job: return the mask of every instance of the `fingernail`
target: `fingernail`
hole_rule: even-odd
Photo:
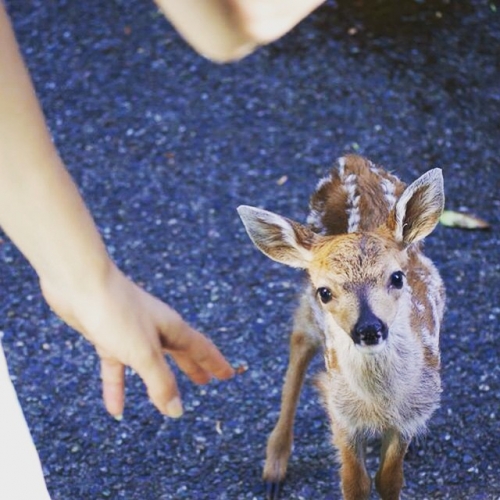
[[[117,414],[119,415],[115,415],[113,416],[115,420],[119,421],[119,422],[123,420],[123,414]]]
[[[183,409],[181,401],[178,397],[174,397],[167,405],[166,408],[166,412],[169,417],[174,418],[180,418],[183,414]]]

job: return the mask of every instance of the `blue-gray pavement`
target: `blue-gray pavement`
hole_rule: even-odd
[[[5,236],[0,245],[0,330],[14,381],[43,463],[47,483],[54,500],[262,499],[265,491],[260,479],[267,437],[278,417],[281,387],[288,356],[288,336],[301,274],[268,260],[251,246],[235,209],[241,203],[257,205],[303,221],[307,213],[308,198],[317,181],[343,152],[358,152],[396,172],[407,182],[432,167],[443,168],[448,208],[475,213],[492,223],[492,231],[477,232],[441,227],[427,239],[426,250],[440,268],[448,289],[448,305],[442,333],[443,402],[406,464],[405,499],[491,500],[500,498],[500,301],[499,225],[500,221],[500,13],[496,3],[485,0],[370,0],[328,2],[283,39],[235,64],[219,66],[200,58],[179,37],[151,2],[37,0],[30,2],[8,2],[18,36],[57,145],[93,213],[113,257],[130,276],[177,309],[198,328],[208,333],[234,364],[247,364],[248,370],[231,381],[196,387],[179,373],[186,414],[178,422],[160,416],[147,399],[141,380],[130,372],[127,377],[127,405],[122,423],[107,416],[101,401],[98,360],[91,347],[55,317],[41,299],[35,275]],[[314,386],[314,376],[323,366],[319,356],[310,368],[297,416],[295,445],[282,497],[289,499],[339,499],[338,472],[327,420]],[[377,464],[375,443],[368,457],[372,474]]]

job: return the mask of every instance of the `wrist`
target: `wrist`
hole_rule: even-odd
[[[39,281],[42,293],[49,306],[72,327],[80,329],[69,320],[74,315],[78,315],[74,308],[75,304],[86,302],[91,298],[99,296],[112,279],[113,275],[120,271],[105,252],[104,255],[98,256],[88,262],[79,269],[66,269],[60,268],[53,271],[49,269],[39,273]]]

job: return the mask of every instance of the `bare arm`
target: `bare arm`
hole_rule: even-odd
[[[156,0],[158,5],[176,28],[192,47],[207,58],[220,62],[225,62],[241,58],[253,51],[259,45],[269,43],[277,39],[291,29],[325,0]]]
[[[46,300],[61,317],[94,344],[101,358],[104,400],[109,413],[120,416],[124,403],[124,366],[129,365],[143,378],[152,400],[161,412],[173,416],[179,416],[182,411],[175,379],[163,357],[163,352],[169,352],[179,365],[195,382],[204,383],[213,375],[222,379],[230,377],[234,372],[216,347],[204,336],[187,325],[175,311],[128,280],[110,259],[94,223],[52,142],[30,79],[22,60],[5,9],[0,2],[0,224],[36,270]],[[290,29],[324,0],[156,0],[175,26],[194,48],[211,59],[221,62],[241,58],[259,45],[274,40]]]
[[[110,259],[92,218],[53,145],[30,79],[19,52],[8,17],[0,0],[0,224],[37,272],[45,298],[54,310],[68,323],[94,344],[100,356],[105,405],[112,415],[121,415],[124,402],[124,366],[129,365],[143,378],[152,400],[161,412],[171,416],[180,416],[182,409],[174,376],[164,360],[163,351],[169,352],[180,366],[195,382],[205,383],[214,375],[221,379],[231,376],[233,371],[215,346],[201,334],[188,326],[174,310],[135,285],[121,273]]]

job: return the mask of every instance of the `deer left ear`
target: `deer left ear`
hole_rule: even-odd
[[[407,187],[399,199],[396,203],[392,216],[392,221],[389,225],[394,232],[395,239],[406,247],[421,240],[431,233],[437,225],[440,216],[444,208],[444,193],[443,178],[441,169],[437,168],[427,172]]]

